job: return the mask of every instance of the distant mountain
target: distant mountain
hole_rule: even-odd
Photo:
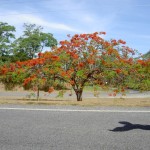
[[[143,58],[148,59],[150,59],[150,50],[145,54],[143,54]]]
[[[135,58],[136,59],[150,59],[150,49],[148,52],[140,56]]]

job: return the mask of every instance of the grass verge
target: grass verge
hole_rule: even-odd
[[[0,104],[28,104],[32,105],[36,104],[41,105],[63,105],[82,106],[114,106],[131,107],[150,107],[150,99],[148,98],[127,98],[123,99],[119,98],[105,98],[100,99],[84,99],[83,101],[79,102],[78,102],[75,100],[51,100],[41,99],[38,101],[37,101],[33,99],[8,99],[0,99]]]

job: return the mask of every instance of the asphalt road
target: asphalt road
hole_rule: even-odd
[[[38,106],[1,105],[0,108],[0,150],[150,150],[150,110],[148,107],[142,108],[137,108],[101,107],[76,107],[70,106],[66,107],[62,106]]]

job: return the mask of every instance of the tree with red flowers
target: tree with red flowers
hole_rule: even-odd
[[[61,45],[58,49],[60,52],[62,57],[60,61],[63,65],[62,68],[61,76],[64,80],[65,82],[70,83],[77,96],[77,101],[82,101],[82,97],[83,89],[86,84],[87,83],[91,83],[100,85],[102,87],[110,86],[112,87],[116,87],[121,91],[123,91],[124,87],[124,83],[126,76],[128,76],[129,72],[128,72],[131,67],[132,63],[134,63],[134,62],[131,56],[131,55],[135,54],[133,50],[125,46],[119,46],[127,43],[122,40],[115,40],[113,39],[109,41],[103,39],[102,36],[105,32],[96,32],[92,34],[76,34],[73,36],[67,35],[69,36],[69,40],[61,41],[60,44]]]
[[[15,63],[11,63],[11,64],[0,67],[0,71],[1,81],[2,82],[7,86],[10,85],[12,86],[8,86],[11,88],[22,83],[23,83],[23,87],[26,89],[31,88],[36,91],[37,91],[37,100],[39,100],[39,92],[40,88],[48,83],[51,84],[48,90],[46,91],[50,93],[54,91],[53,85],[55,78],[55,73],[58,72],[59,72],[60,64],[58,60],[59,60],[59,56],[57,56],[56,50],[55,52],[50,52],[40,53],[38,54],[38,58],[25,61],[21,62],[19,61]]]
[[[144,59],[141,57],[142,58],[137,58],[139,59],[135,60],[137,62],[133,64],[126,82],[127,87],[133,89],[143,91],[149,91],[150,89],[150,68],[149,70],[150,66],[150,59]]]
[[[103,88],[107,87],[111,88],[115,88],[113,95],[119,92],[124,92],[126,87],[128,87],[128,83],[130,79],[136,77],[135,81],[143,81],[149,77],[148,72],[149,61],[144,60],[140,60],[133,59],[133,55],[135,54],[134,50],[126,46],[125,47],[126,42],[120,39],[118,40],[112,39],[108,41],[103,38],[103,35],[107,33],[104,32],[97,32],[90,34],[76,34],[73,36],[68,35],[69,40],[65,40],[60,42],[60,46],[56,48],[49,52],[40,53],[38,58],[22,62],[17,62],[13,64],[2,66],[0,68],[0,75],[2,83],[7,83],[11,82],[16,83],[23,83],[24,86],[31,86],[37,89],[37,99],[39,99],[39,88],[47,83],[49,84],[49,88],[48,92],[52,92],[55,83],[59,81],[70,84],[75,92],[77,97],[77,101],[82,101],[82,96],[83,90],[86,84],[95,84],[100,86]]]

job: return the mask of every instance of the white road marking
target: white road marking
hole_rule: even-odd
[[[13,108],[7,107],[9,108],[5,107],[7,108],[3,107],[5,108],[0,108],[0,110],[13,110],[28,111],[44,111],[59,112],[103,112],[114,113],[112,112],[116,113],[114,112],[119,113],[150,113],[150,110],[106,110],[90,109],[47,109],[31,108],[15,108],[11,107]]]

